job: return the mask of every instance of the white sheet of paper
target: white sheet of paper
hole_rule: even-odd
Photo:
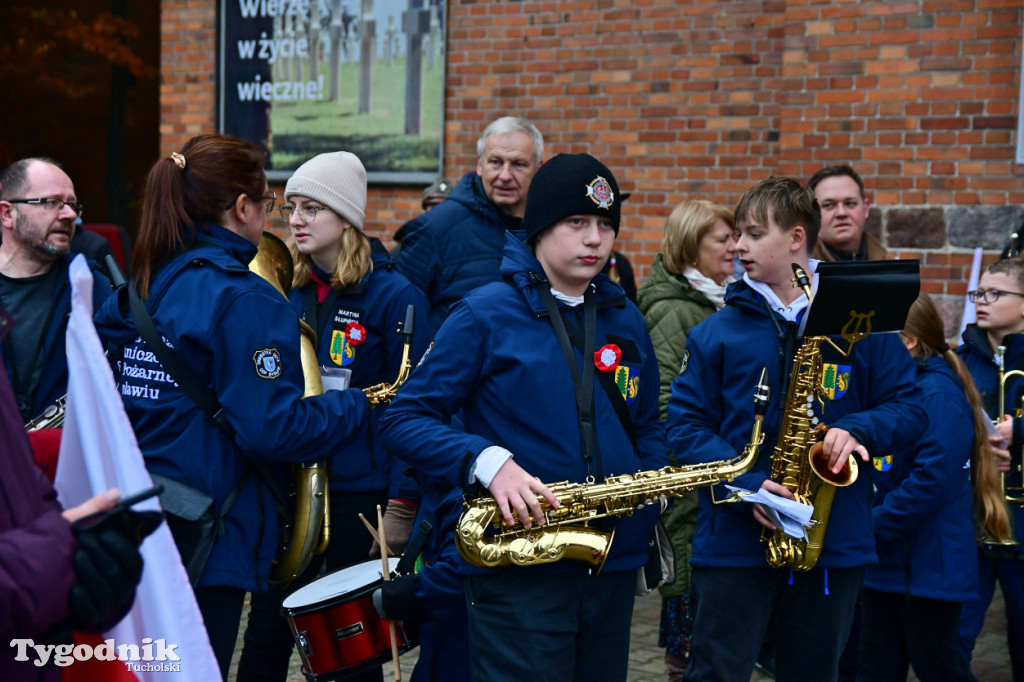
[[[732,486],[726,485],[728,489],[740,495],[743,501],[753,503],[760,503],[765,509],[770,520],[788,536],[799,539],[807,540],[806,528],[810,526],[813,513],[813,506],[782,497],[761,489],[755,492]]]

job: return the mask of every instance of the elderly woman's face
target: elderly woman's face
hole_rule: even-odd
[[[697,261],[694,266],[704,275],[719,284],[727,277],[734,273],[734,261],[736,254],[736,243],[733,229],[723,220],[719,219],[705,235],[698,244]]]

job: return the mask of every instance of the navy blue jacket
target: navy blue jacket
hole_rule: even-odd
[[[201,225],[201,242],[168,262],[153,279],[146,305],[160,334],[215,393],[236,436],[233,443],[209,421],[192,400],[171,381],[139,335],[129,314],[125,286],[99,310],[94,320],[103,342],[124,349],[119,357],[120,391],[148,469],[215,496],[218,509],[248,465],[246,457],[264,463],[285,482],[287,474],[284,462],[310,461],[323,457],[323,449],[354,436],[368,417],[368,404],[361,390],[349,390],[301,399],[304,384],[300,362],[298,318],[286,299],[267,282],[247,269],[257,248],[235,233],[216,225]],[[218,538],[198,585],[227,585],[249,590],[263,589],[280,534],[272,496],[254,474],[226,518],[227,532]]]
[[[865,585],[872,589],[944,601],[965,602],[976,598],[978,571],[970,476],[970,458],[974,442],[973,412],[958,378],[941,357],[935,356],[917,365],[917,377],[922,393],[922,404],[928,417],[928,426],[916,445],[887,456],[875,456],[873,460],[876,495],[872,514],[879,564],[866,568]]]
[[[663,427],[658,417],[659,369],[642,316],[618,286],[600,274],[595,279],[597,307],[597,348],[615,342],[622,350],[619,374],[637,436],[638,454],[615,413],[610,398],[595,379],[594,406],[601,462],[588,468],[582,449],[572,378],[537,287],[547,286],[540,263],[517,237],[508,232],[500,273],[509,281],[482,286],[455,305],[426,356],[381,421],[386,448],[407,460],[420,476],[428,476],[442,485],[470,487],[467,477],[470,464],[483,449],[496,444],[511,451],[521,467],[547,484],[560,481],[583,482],[589,474],[602,481],[606,476],[660,468],[668,463]],[[646,544],[658,513],[656,506],[649,506],[631,516],[611,522],[618,529],[603,571],[635,569],[646,561]],[[558,304],[568,325],[582,329],[582,305],[572,308]],[[450,417],[464,409],[464,431],[451,427]],[[574,351],[578,362],[594,362],[593,352]]]
[[[428,297],[430,307],[430,329],[435,333],[448,315],[453,304],[475,288],[501,279],[500,272],[506,230],[510,219],[502,214],[486,195],[480,178],[474,171],[465,175],[446,200],[410,222],[398,262],[399,270]]]
[[[776,442],[786,396],[782,388],[792,371],[792,357],[802,341],[797,335],[797,326],[768,310],[762,297],[741,280],[728,288],[725,308],[696,326],[690,333],[682,373],[673,381],[667,412],[668,443],[684,465],[734,458],[748,443],[754,421],[753,391],[763,368],[771,391],[769,409],[764,421],[764,442],[754,468],[736,479],[734,485],[756,491],[769,475],[772,450]],[[856,343],[849,358],[822,343],[822,363],[835,365],[835,399],[825,401],[825,410],[814,409],[825,424],[850,431],[871,453],[886,453],[914,443],[924,429],[925,417],[914,381],[914,364],[896,334],[877,334]],[[761,531],[747,503],[712,505],[708,487],[699,489],[700,508],[691,564],[698,566],[741,567],[766,567]],[[854,485],[837,490],[818,567],[859,567],[876,562],[870,523],[872,487],[868,468],[859,459],[861,473]],[[716,500],[728,495],[721,485],[715,487]],[[848,344],[837,338],[840,349]]]
[[[340,291],[333,289],[321,306],[317,304],[314,282],[292,290],[289,297],[294,310],[318,332],[317,356],[319,364],[328,367],[343,367],[351,370],[350,387],[361,388],[395,380],[400,368],[404,338],[400,331],[409,304],[415,307],[416,321],[409,357],[414,365],[428,346],[427,315],[428,305],[425,296],[394,268],[394,263],[379,239],[371,240],[372,268],[359,283]],[[334,461],[331,471],[331,489],[357,492],[389,490],[392,497],[416,497],[414,481],[400,476],[401,465],[392,470],[390,458],[379,444],[378,423],[384,408],[371,410],[368,422],[362,425],[355,437],[337,445],[332,454]],[[346,342],[345,329],[348,322],[356,322],[366,329],[365,341],[358,346]]]
[[[965,363],[980,394],[987,414],[993,420],[1003,418],[998,414],[999,402],[999,374],[995,359],[995,350],[990,347],[987,336],[984,331],[973,324],[968,326],[963,335],[964,342],[954,350]],[[1014,333],[1004,336],[1003,344],[1006,348],[1004,359],[1005,371],[1024,370],[1024,333]],[[1007,380],[1004,409],[1008,413],[1016,415],[1024,395],[1024,378],[1015,375]],[[1013,465],[1020,466],[1024,433],[1021,417],[1014,417],[1011,453]],[[1008,507],[1016,539],[1020,543],[1024,534],[1024,504],[1010,503]],[[1015,551],[1019,558],[1024,558],[1024,543],[1009,547],[1000,547],[1000,553]],[[1011,473],[1006,475],[1007,485],[1016,486],[1021,484],[1021,474]]]
[[[44,410],[66,394],[68,375],[66,352],[66,329],[71,307],[71,287],[68,274],[70,263],[77,254],[68,253],[53,265],[60,270],[59,278],[55,286],[52,301],[52,312],[48,326],[44,331],[42,353],[42,368],[35,391],[28,399],[27,420],[39,416]],[[110,281],[98,268],[95,262],[89,261],[94,280],[93,289],[93,310],[97,310],[112,293]],[[3,344],[0,348],[5,370],[10,378],[17,376],[8,347]],[[40,311],[40,314],[49,314],[49,311]]]

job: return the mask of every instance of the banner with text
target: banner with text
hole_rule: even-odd
[[[357,154],[367,169],[369,182],[429,183],[441,174],[444,111],[446,0],[220,0],[218,130],[252,141],[266,151],[268,175],[273,181],[285,181],[298,166],[319,153],[344,150]]]

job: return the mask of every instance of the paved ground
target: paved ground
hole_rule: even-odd
[[[662,660],[663,650],[657,647],[658,623],[660,615],[660,599],[656,592],[637,601],[633,619],[630,664],[627,682],[662,682],[667,678]],[[996,597],[987,615],[983,631],[978,641],[972,668],[974,675],[982,682],[1011,682],[1009,658],[1005,636],[1006,626],[1002,596],[997,590]],[[419,651],[415,649],[401,657],[403,679],[408,680]],[[304,682],[299,657],[294,655],[288,682]],[[750,682],[762,682],[772,679],[755,671]],[[239,648],[236,652],[228,682],[234,682]],[[393,679],[390,662],[385,668],[385,680]],[[907,680],[916,682],[917,678],[912,673]],[[244,629],[246,610],[240,630]],[[239,647],[243,632],[239,632]]]

